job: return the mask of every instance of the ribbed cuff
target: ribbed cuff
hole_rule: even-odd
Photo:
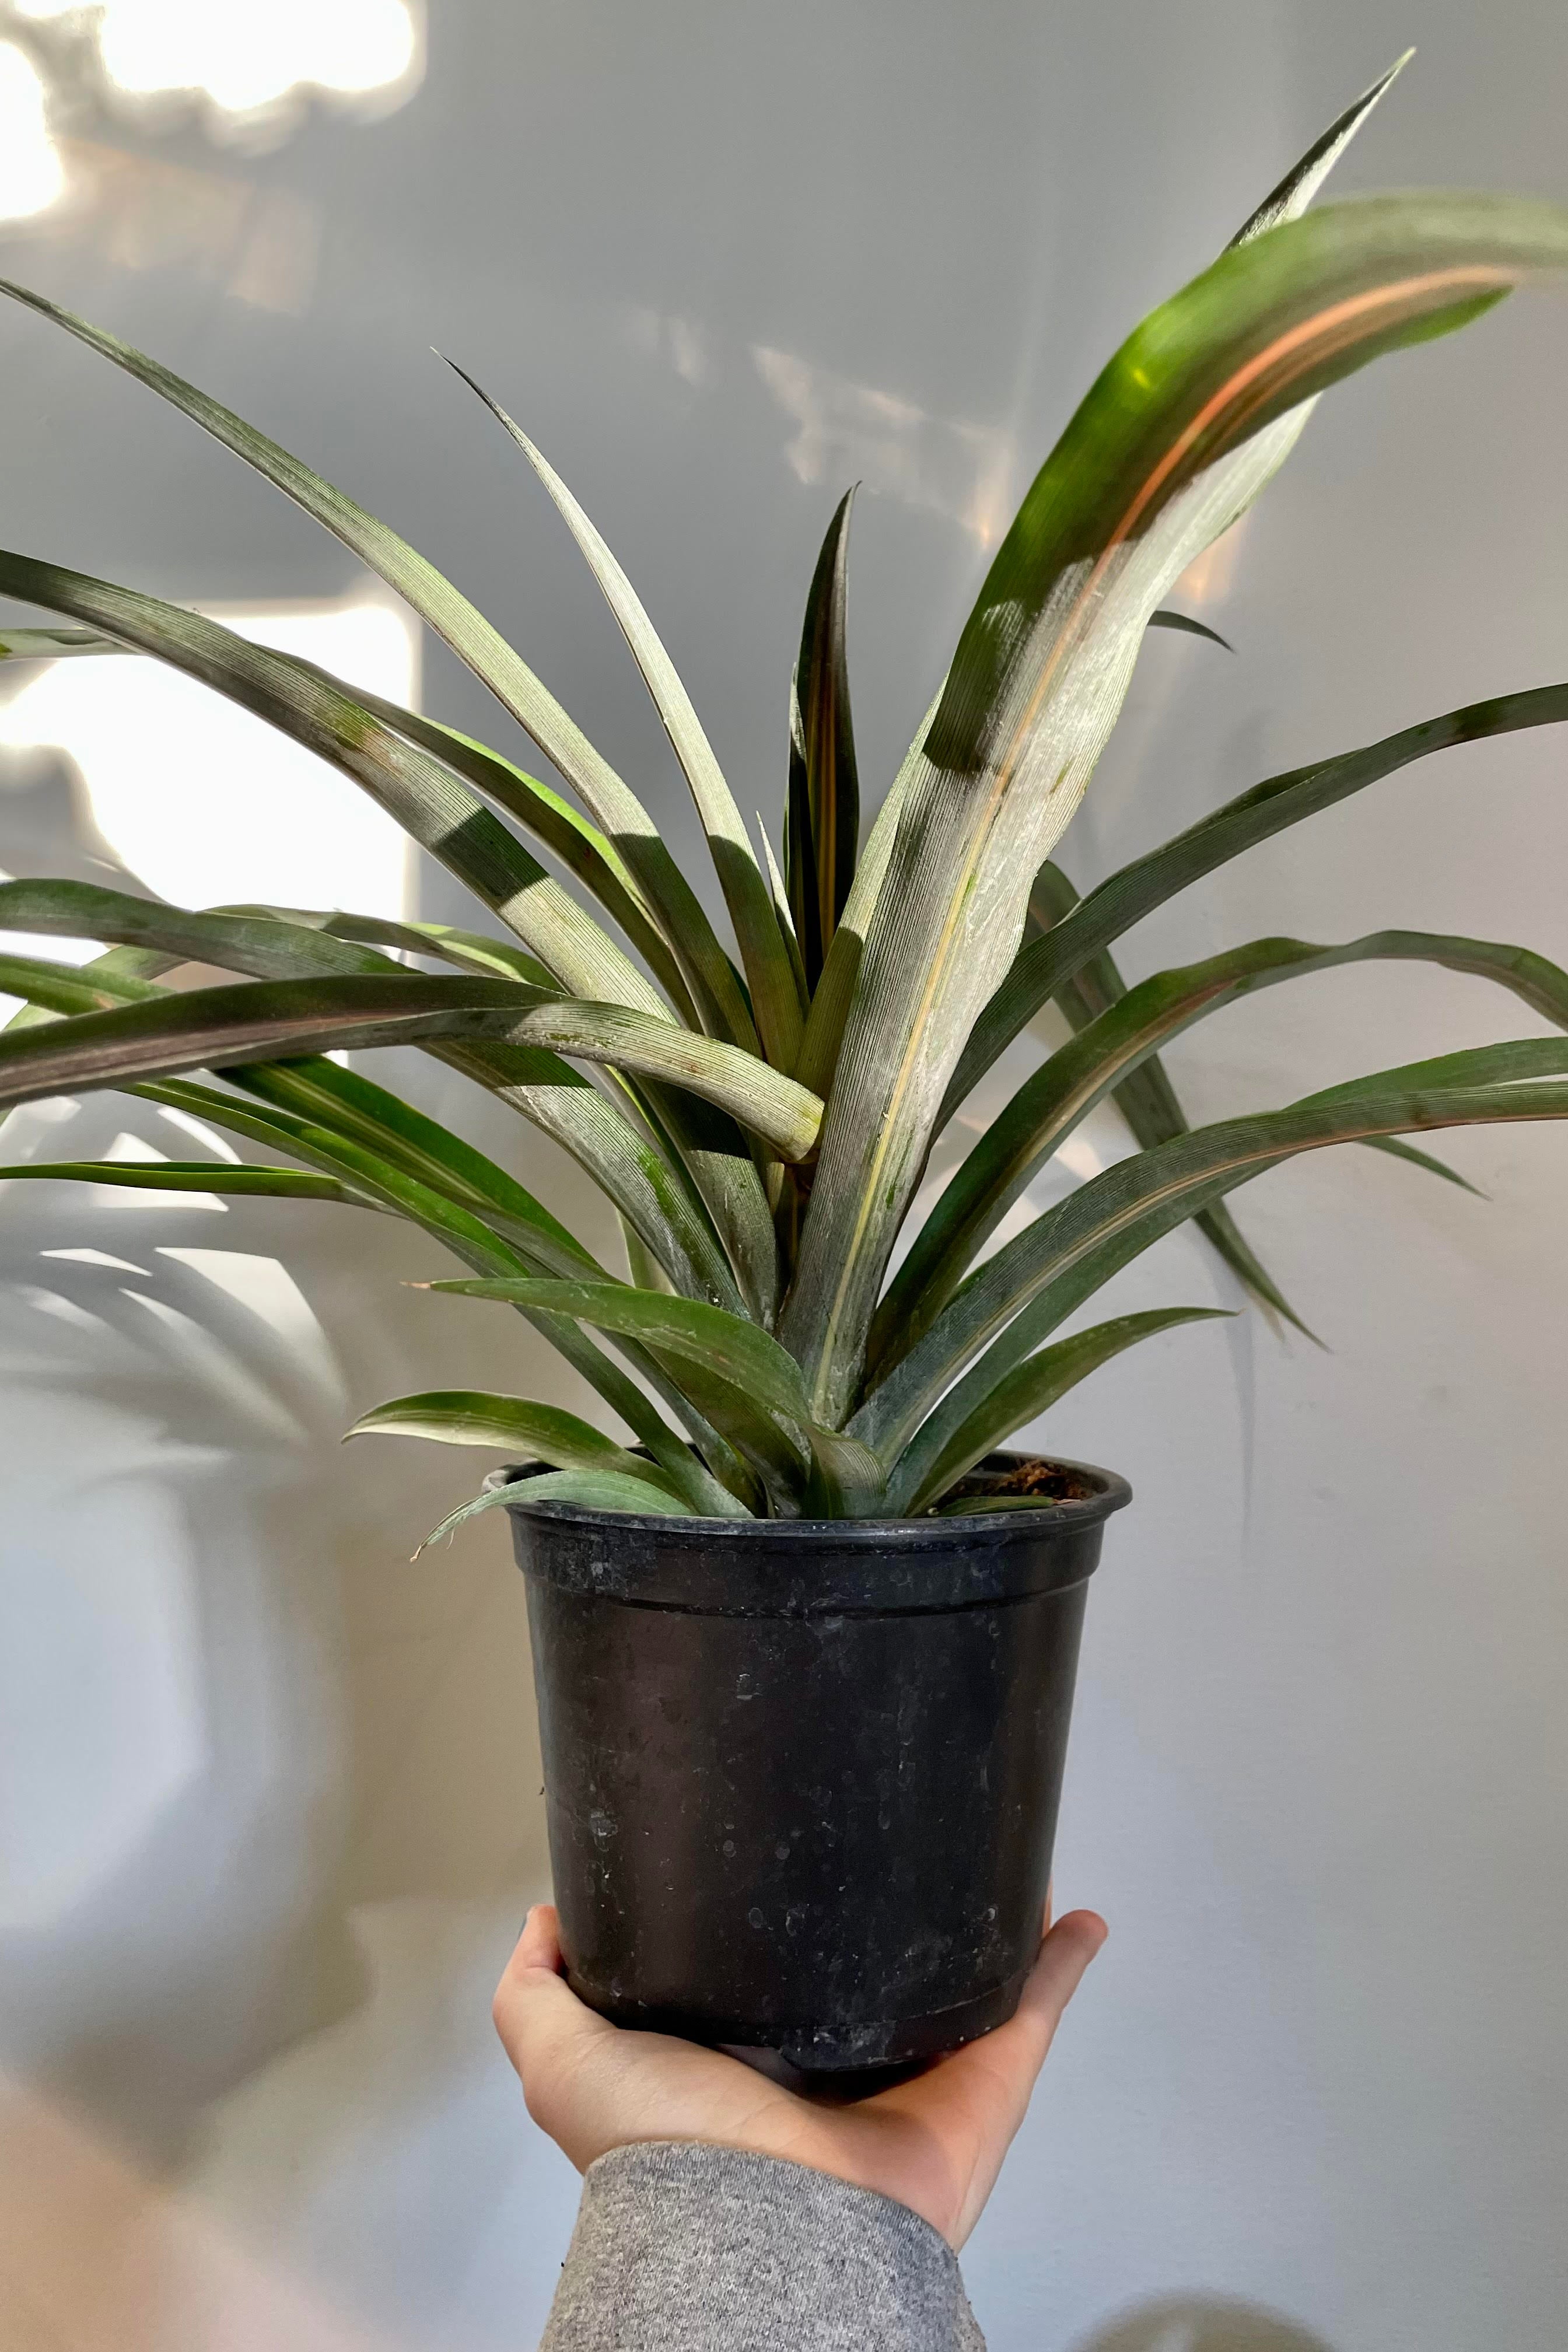
[[[579,2216],[540,2352],[984,2352],[965,2298],[955,2256],[938,2232],[906,2206],[829,2175],[777,2158],[690,2141],[625,2146],[595,2161],[585,2175]]]

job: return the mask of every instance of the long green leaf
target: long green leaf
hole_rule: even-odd
[[[1140,1147],[1146,1149],[1188,1131],[1190,1124],[1159,1055],[1151,1055],[1112,1089],[1112,1098]],[[1205,1240],[1246,1288],[1268,1310],[1320,1344],[1258,1259],[1222,1202],[1203,1212],[1194,1222]],[[1066,981],[1054,1000],[1076,1033],[1081,1030],[1126,994],[1126,985],[1109,950],[1102,950]],[[1026,938],[1052,929],[1079,903],[1079,893],[1060,867],[1047,860],[1031,889]]]
[[[793,916],[789,907],[787,887],[773,853],[763,816],[760,811],[756,813],[756,822],[770,892],[779,929],[786,948],[795,979],[804,1023],[810,1003],[810,991]]]
[[[185,992],[152,1004],[88,1014],[0,1042],[0,1101],[24,1101],[76,1087],[111,1085],[205,1066],[437,1037],[486,1035],[640,1070],[690,1090],[741,1118],[786,1159],[804,1159],[811,1152],[820,1121],[821,1104],[794,1082],[737,1049],[618,1006],[545,1000],[526,984],[499,979],[356,972],[339,977]]]
[[[1022,949],[1002,984],[980,1015],[947,1092],[940,1117],[948,1119],[995,1059],[1044,1005],[1098,953],[1184,888],[1246,851],[1424,757],[1445,749],[1568,719],[1568,682],[1511,694],[1465,706],[1344,754],[1268,779],[1108,877],[1052,928]]]
[[[616,1342],[628,1365],[674,1409],[700,1450],[694,1453],[666,1423],[655,1403],[628,1374],[605,1356],[574,1318],[520,1303],[519,1311],[616,1412],[647,1451],[669,1486],[693,1512],[710,1517],[749,1517],[753,1490],[744,1467],[719,1434],[693,1411],[656,1359],[626,1339]],[[490,1276],[522,1269],[521,1259],[479,1227],[479,1240],[453,1228],[467,1213],[439,1201],[437,1213],[420,1219],[478,1273]],[[415,1190],[404,1180],[401,1193]]]
[[[713,1232],[693,1207],[659,1151],[644,1144],[619,1115],[565,1064],[533,1048],[424,1040],[425,1048],[481,1082],[564,1144],[647,1239],[679,1287],[723,1305],[742,1305],[741,1295]],[[58,1012],[81,1013],[110,1001],[167,995],[140,980],[110,982],[106,957],[81,971],[11,958],[8,962],[11,989]],[[215,961],[249,961],[231,926],[216,926],[203,944]],[[320,1116],[321,1094],[346,1091],[353,1082],[328,1061],[317,1066],[310,1108]],[[300,1062],[285,1076],[272,1071],[273,1090],[284,1087],[290,1103],[298,1098]],[[174,961],[139,949],[111,951],[158,965]],[[258,1084],[259,1071],[253,1067],[229,1071],[241,1084]],[[575,1266],[556,1262],[545,1270],[568,1275]],[[445,1133],[426,1122],[426,1141]],[[695,1102],[693,1108],[718,1121],[721,1116]],[[183,924],[203,922],[205,918],[181,916]],[[715,1140],[714,1160],[724,1145],[721,1133]],[[26,1012],[10,1024],[14,1030],[25,1024]]]
[[[196,913],[97,885],[47,877],[0,882],[0,929],[97,939],[151,948],[170,958],[243,971],[255,977],[280,980],[359,972],[397,973],[400,968],[376,949],[273,916],[221,910]],[[535,994],[560,992],[542,966]]]
[[[565,1284],[485,1280],[432,1285],[433,1288],[544,1307],[554,1313],[574,1315],[603,1330],[633,1335],[667,1361],[673,1357],[700,1376],[691,1393],[716,1424],[755,1462],[773,1493],[782,1486],[784,1501],[796,1503],[807,1458],[813,1469],[805,1497],[826,1516],[859,1516],[874,1507],[883,1484],[880,1465],[860,1445],[815,1425],[810,1415],[798,1365],[764,1332],[746,1320],[692,1301],[630,1289]],[[758,1410],[774,1424],[766,1432],[757,1429]]]
[[[737,1453],[752,1477],[764,1515],[791,1518],[803,1514],[811,1480],[811,1452],[795,1428],[766,1409],[743,1385],[694,1355],[679,1356],[669,1351],[655,1351],[658,1360],[693,1405]]]
[[[814,999],[796,1075],[825,1097],[831,1087],[868,928],[891,853],[897,821],[918,769],[924,742],[947,692],[946,677],[915,736],[894,786],[881,808],[858,871],[854,889]],[[1310,201],[1330,168],[1406,61],[1404,58],[1335,121],[1251,216],[1235,242],[1246,241],[1281,216],[1295,217]],[[1275,462],[1282,462],[1307,411],[1301,409],[1295,425],[1286,420],[1273,429]],[[1240,470],[1251,464],[1244,453],[1226,462],[1237,470],[1238,494],[1247,490]],[[1181,626],[1181,615],[1152,614],[1151,625]]]
[[[294,1060],[283,1066],[253,1065],[228,1074],[262,1099],[250,1102],[223,1091],[177,1080],[135,1087],[131,1091],[243,1136],[279,1146],[364,1196],[364,1204],[383,1207],[421,1224],[479,1274],[538,1272],[580,1279],[610,1280],[582,1245],[524,1190],[479,1153],[371,1082],[328,1061]],[[652,1357],[627,1339],[619,1343],[628,1363],[678,1412],[710,1468],[687,1450],[646,1395],[571,1319],[524,1309],[529,1319],[636,1433],[691,1507],[711,1517],[748,1510],[752,1485],[743,1464]],[[12,981],[45,999],[66,993],[65,1011],[75,1010],[80,995],[96,1003],[105,991],[133,1001],[163,992],[138,975],[104,971],[116,956],[162,962],[147,950],[120,949],[92,966],[97,986],[69,970],[11,958]]]
[[[330,1080],[358,1077],[330,1064],[303,1061],[269,1068],[262,1065],[233,1075],[261,1095],[255,1102],[179,1081],[137,1087],[136,1093],[245,1136],[271,1141],[329,1173],[338,1173],[368,1201],[420,1224],[474,1271],[484,1275],[521,1274],[535,1266],[607,1282],[591,1256],[518,1186],[511,1213],[481,1199],[479,1215],[465,1204],[441,1154],[409,1149],[395,1127],[419,1131],[429,1124],[401,1104],[396,1126],[364,1116],[364,1098],[382,1092],[358,1081],[361,1138],[316,1121],[266,1097],[268,1091],[308,1105],[323,1097],[330,1110],[347,1107],[334,1100]],[[566,1318],[529,1312],[528,1318],[636,1433],[680,1491],[692,1491],[701,1506],[714,1485],[638,1388]],[[463,1170],[481,1158],[448,1137],[452,1160]],[[374,1144],[393,1146],[390,1160],[360,1139],[367,1132]],[[409,1161],[437,1178],[434,1185],[409,1172]],[[517,1199],[533,1213],[516,1213]],[[502,1192],[509,1181],[495,1171]]]
[[[868,929],[893,846],[897,821],[919,768],[925,740],[945,698],[949,681],[946,677],[915,736],[894,786],[883,804],[858,870],[855,887],[812,1005],[796,1075],[826,1099],[832,1086]],[[1233,243],[1246,243],[1282,218],[1295,218],[1304,210],[1338,158],[1407,60],[1409,52],[1335,121],[1248,218]],[[1231,469],[1237,497],[1243,506],[1269,470],[1245,450],[1222,462]],[[1310,403],[1273,426],[1267,458],[1275,466],[1283,462],[1306,419]],[[1163,618],[1156,608],[1150,625],[1178,625],[1176,615]]]
[[[634,1289],[504,1280],[433,1284],[433,1287],[579,1318],[603,1330],[635,1339],[670,1368],[703,1414],[736,1446],[762,1476],[776,1510],[798,1510],[811,1461],[799,1368],[766,1333],[745,1319],[692,1301]]]
[[[617,1514],[681,1517],[697,1516],[690,1505],[672,1495],[661,1497],[646,1482],[612,1471],[569,1470],[539,1474],[527,1481],[531,1502],[560,1502]],[[488,1489],[443,1520],[424,1540],[413,1557],[416,1559],[469,1518],[491,1509],[506,1507],[519,1499],[504,1486]]]
[[[0,1102],[20,1102],[78,1087],[109,1087],[205,1066],[313,1053],[344,1045],[403,1043],[515,1024],[530,993],[522,984],[497,980],[354,973],[302,981],[261,982],[177,992],[159,990],[152,999],[78,1015],[0,1039]],[[19,981],[26,976],[26,959],[11,960]]]
[[[160,997],[165,993],[153,983],[131,982],[117,983],[83,967],[53,963],[47,959],[0,954],[0,993],[16,996],[56,1015],[70,1016],[97,1012],[131,1000]],[[8,1038],[17,1024],[15,1019],[3,1034]],[[6,1050],[0,1037],[0,1054]]]
[[[1464,1177],[1440,1159],[1394,1138],[1380,1137],[1365,1139],[1368,1146],[1389,1157],[1419,1168],[1476,1198],[1485,1200],[1489,1197],[1485,1191]]]
[[[777,1256],[762,1190],[738,1127],[706,1103],[661,1087],[637,1087],[616,1071],[620,1108],[637,1120],[637,1133],[566,1064],[539,1048],[436,1045],[426,1048],[521,1111],[570,1150],[634,1227],[643,1232],[678,1288],[727,1306],[741,1303],[741,1291],[702,1203],[710,1199],[744,1282],[746,1298],[769,1320],[776,1293]],[[275,908],[255,910],[333,935],[440,957],[468,970],[550,984],[542,967],[513,946],[446,926],[392,922],[338,914],[314,915]],[[213,958],[248,970],[238,955]]]
[[[1219,1007],[1282,982],[1352,963],[1379,961],[1426,962],[1496,982],[1555,1024],[1568,1031],[1568,973],[1529,950],[1509,945],[1426,932],[1384,931],[1333,947],[1285,938],[1263,939],[1188,966],[1158,973],[1131,988],[1026,1080],[954,1173],[889,1287],[873,1328],[873,1353],[879,1361],[897,1360],[936,1319],[983,1244],[1042,1167],[1090,1109],[1164,1042]]]
[[[924,737],[935,715],[943,689],[938,688],[859,852],[851,887],[843,908],[811,1002],[796,1076],[826,1098],[834,1082],[845,1028],[855,994],[865,944],[889,861],[905,798],[919,768]]]
[[[556,793],[473,738],[361,688],[352,688],[320,666],[294,656],[300,669],[361,703],[383,723],[437,757],[545,843],[593,893],[642,954],[683,1020],[700,1026],[676,958],[614,845]],[[88,628],[0,630],[0,660],[57,659],[74,655],[128,655],[137,650],[121,640]]]
[[[799,1367],[768,1334],[744,1318],[699,1302],[624,1287],[544,1282],[438,1282],[429,1287],[467,1296],[536,1305],[556,1313],[578,1317],[602,1329],[626,1333],[674,1354],[695,1359],[743,1389],[768,1410],[802,1423],[808,1418]]]
[[[784,1338],[808,1368],[817,1416],[837,1422],[849,1404],[882,1273],[966,1037],[1017,950],[1030,882],[1077,805],[1124,694],[1147,618],[1175,577],[1242,510],[1279,461],[1279,436],[1297,429],[1300,404],[1379,354],[1466,324],[1530,275],[1568,264],[1568,212],[1544,204],[1479,194],[1367,198],[1291,219],[1229,252],[1134,331],[1080,405],[1005,539],[965,629],[902,816],[846,1034]]]
[[[263,1137],[329,1171],[342,1171],[372,1200],[423,1226],[475,1272],[492,1276],[534,1270],[608,1283],[610,1278],[578,1242],[520,1186],[471,1149],[368,1081],[329,1062],[301,1060],[280,1066],[258,1065],[228,1074],[258,1095],[254,1103],[179,1081],[134,1090],[242,1134]],[[725,1482],[721,1484],[666,1423],[653,1402],[569,1318],[525,1307],[526,1318],[636,1433],[678,1493],[708,1516],[732,1516],[745,1511],[743,1470],[647,1354],[628,1341],[620,1342],[626,1363],[676,1410]],[[321,1109],[342,1127],[306,1118],[287,1104]]]
[[[581,1318],[605,1331],[635,1336],[663,1360],[679,1359],[679,1376],[704,1412],[757,1466],[778,1507],[789,1511],[802,1507],[829,1517],[868,1516],[879,1508],[884,1483],[883,1465],[868,1448],[812,1422],[798,1366],[777,1343],[750,1322],[699,1303],[631,1289],[483,1281],[431,1286],[468,1295],[530,1303]],[[803,1483],[802,1469],[809,1457],[811,1476]]]
[[[1159,1055],[1152,1054],[1112,1090],[1112,1097],[1140,1147],[1146,1149],[1190,1131],[1190,1125]],[[1286,1299],[1237,1226],[1223,1201],[1200,1213],[1192,1222],[1227,1266],[1263,1306],[1320,1346],[1323,1343]],[[1094,958],[1066,983],[1056,1000],[1078,1031],[1126,993],[1126,987],[1108,950]],[[1391,1137],[1365,1139],[1365,1148],[1415,1165],[1479,1198],[1485,1194],[1437,1158]]]
[[[1001,1379],[940,1445],[923,1444],[921,1432],[901,1454],[888,1482],[888,1507],[900,1516],[916,1516],[931,1508],[980,1461],[1098,1368],[1145,1338],[1180,1324],[1223,1316],[1224,1309],[1169,1308],[1133,1314],[1098,1325],[1031,1356]]]
[[[741,1303],[730,1269],[705,1218],[697,1213],[660,1152],[647,1146],[567,1064],[535,1049],[436,1042],[429,1048],[513,1104],[570,1150],[647,1238],[681,1286],[726,1305]],[[267,917],[191,913],[75,882],[5,885],[13,895],[1,900],[8,920],[33,929],[159,940],[162,947],[115,950],[137,958],[145,971],[189,957],[264,976],[313,968],[331,970],[364,953],[310,927]],[[110,970],[112,956],[79,970],[11,959],[10,991],[59,1013],[87,1013],[111,1003],[165,994],[138,974]],[[419,1149],[449,1170],[456,1139],[375,1088],[370,1142],[382,1153],[388,1148],[386,1120],[407,1132],[417,1124]],[[342,1104],[362,1082],[323,1062],[312,1080],[310,1110],[333,1123],[323,1097]],[[521,1187],[513,1187],[502,1213],[535,1225],[545,1214]],[[468,1176],[488,1169],[479,1187],[494,1203],[498,1169],[470,1153]],[[581,1261],[586,1254],[551,1219],[554,1241]],[[303,1081],[296,1071],[275,1082],[297,1104]],[[428,1182],[434,1163],[415,1161],[412,1171]],[[558,1256],[545,1270],[561,1275],[575,1270]],[[364,1121],[357,1116],[346,1123],[365,1139]],[[384,933],[397,927],[363,926]]]
[[[930,1329],[853,1417],[848,1429],[886,1459],[893,1459],[940,1398],[937,1443],[1061,1320],[1142,1250],[1218,1197],[1287,1158],[1333,1143],[1468,1124],[1568,1116],[1567,1044],[1555,1038],[1513,1041],[1380,1073],[1283,1109],[1206,1127],[1114,1164],[1047,1211],[973,1272]],[[951,1382],[983,1348],[987,1351],[946,1396]]]
[[[430,1149],[419,1130],[435,1128],[407,1106],[331,1062],[303,1059],[281,1065],[258,1065],[227,1074],[246,1095],[178,1079],[142,1084],[130,1090],[138,1097],[245,1139],[282,1149],[332,1178],[346,1179],[374,1204],[407,1217],[449,1242],[480,1245],[476,1226],[530,1270],[562,1278],[607,1281],[614,1278],[526,1190],[444,1129],[434,1130],[450,1150]],[[355,1097],[335,1097],[329,1080],[347,1077],[358,1094],[374,1096],[389,1107],[390,1117],[368,1117]],[[475,1163],[494,1180],[473,1177]]]
[[[181,1080],[137,1087],[135,1093],[246,1137],[273,1142],[327,1172],[342,1172],[367,1201],[421,1224],[478,1274],[543,1272],[608,1282],[610,1278],[584,1248],[527,1193],[479,1154],[379,1088],[329,1062],[297,1061],[284,1066],[257,1066],[230,1074],[261,1097],[253,1101]],[[693,1509],[728,1517],[746,1510],[732,1490],[745,1488],[743,1471],[647,1353],[623,1340],[626,1361],[690,1423],[690,1433],[726,1473],[729,1492],[671,1431],[647,1396],[568,1318],[524,1309],[527,1318],[630,1427]],[[350,1132],[305,1118],[268,1095],[342,1117]],[[465,1204],[465,1196],[477,1201],[480,1214]]]
[[[495,1050],[463,1053],[454,1058],[565,1144],[640,1228],[682,1285],[721,1298],[733,1295],[733,1276],[683,1186],[658,1151],[617,1127],[611,1110],[537,1038],[530,1042],[533,1061],[510,1059],[498,1071]],[[583,976],[597,971],[621,1001],[631,1002],[677,1038],[684,1036],[650,985],[467,791],[448,775],[468,846],[455,849],[452,835],[430,838],[427,845],[524,936],[530,925],[498,899],[495,858],[511,879],[521,878],[532,907],[538,945],[557,964],[572,964]],[[761,1185],[738,1133],[666,1096],[663,1113],[747,1280],[747,1296],[771,1313],[776,1271],[773,1235]],[[296,700],[324,697],[352,737],[355,709],[323,673],[284,664],[282,681]],[[174,659],[195,617],[134,598],[143,625],[155,631],[166,658]],[[353,950],[319,952],[316,969],[353,966]],[[233,654],[229,673],[258,650],[220,631]],[[440,805],[416,795],[416,813],[427,819]],[[668,1050],[654,1040],[655,1060],[662,1065]],[[426,783],[444,772],[427,761]],[[381,735],[380,724],[366,717],[363,726]],[[395,805],[393,813],[407,823],[408,809]],[[672,1045],[678,1061],[687,1049]]]
[[[276,727],[353,778],[420,845],[452,870],[576,994],[621,1002],[668,1019],[658,992],[449,767],[380,720],[347,690],[311,666],[245,639],[216,621],[154,598],[9,551],[0,552],[0,592],[85,619],[203,683]]]
[[[642,956],[682,1020],[694,1028],[701,1026],[677,956],[614,845],[558,793],[472,737],[361,690],[358,698],[379,719],[440,760],[551,849],[590,891]]]
[[[259,1064],[235,1071],[231,1078],[267,1106],[268,1116],[279,1110],[358,1147],[469,1210],[545,1271],[574,1278],[610,1279],[578,1239],[520,1182],[480,1150],[360,1073],[324,1060],[305,1058],[279,1066]]]
[[[449,768],[384,725],[321,671],[248,642],[183,609],[18,556],[0,556],[0,588],[94,622],[239,702],[345,770],[498,915],[577,994],[630,1005],[676,1027],[656,989]],[[714,1219],[735,1272],[709,1270],[701,1286],[710,1294],[737,1276],[752,1310],[770,1320],[777,1296],[776,1251],[768,1202],[738,1129],[718,1130],[712,1112],[697,1116],[679,1096],[664,1088],[655,1106]],[[675,1238],[666,1219],[650,1213],[649,1193],[660,1191],[661,1172],[645,1160],[641,1193],[626,1165],[625,1139],[593,1132],[593,1112],[558,1094],[564,1065],[544,1054],[505,1097],[562,1139],[597,1177],[600,1160],[611,1172],[605,1187],[667,1258]],[[700,1245],[689,1232],[682,1255],[700,1264]]]
[[[28,289],[0,280],[0,289],[74,335],[186,415],[291,498],[393,587],[510,709],[566,780],[602,832],[616,844],[673,941],[694,988],[723,1034],[746,1046],[755,1043],[749,1012],[710,922],[640,803],[596,751],[517,653],[439,572],[383,523],[228,409],[133,347]],[[99,624],[120,635],[111,620]]]
[[[416,1393],[389,1401],[360,1417],[345,1433],[345,1440],[369,1433],[412,1436],[448,1444],[515,1450],[561,1469],[608,1470],[638,1481],[667,1496],[671,1490],[658,1470],[567,1411],[512,1396],[482,1391],[443,1391]]]
[[[846,650],[847,558],[854,489],[842,499],[829,525],[811,583],[791,697],[791,740],[784,839],[784,877],[795,935],[800,944],[809,993],[814,991],[852,885],[858,846],[859,801]]]
[[[543,965],[515,943],[440,924],[347,914],[340,910],[313,910],[254,901],[204,910],[219,915],[248,916],[289,924],[332,939],[385,949],[399,956],[413,956],[452,963],[459,969],[521,980],[548,991],[558,985]]]
[[[768,1058],[779,1068],[792,1071],[797,1056],[802,1025],[798,997],[773,905],[738,808],[689,695],[628,577],[574,495],[514,419],[457,362],[448,362],[522,450],[568,526],[626,637],[671,742],[700,817],[741,952],[755,1019]]]
[[[82,1181],[134,1189],[235,1195],[268,1195],[327,1201],[364,1207],[380,1205],[353,1188],[324,1174],[282,1167],[237,1164],[226,1161],[89,1161],[0,1163],[0,1182],[21,1179]]]

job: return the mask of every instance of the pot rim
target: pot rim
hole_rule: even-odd
[[[1131,1485],[1117,1473],[1062,1456],[1005,1451],[986,1456],[986,1461],[1038,1461],[1088,1481],[1094,1490],[1089,1495],[946,1517],[784,1519],[708,1517],[687,1514],[610,1512],[556,1498],[530,1501],[523,1492],[503,1507],[511,1514],[609,1531],[617,1528],[644,1537],[688,1541],[699,1531],[706,1540],[767,1544],[783,1549],[828,1542],[839,1547],[887,1549],[892,1540],[910,1549],[936,1549],[1013,1531],[1038,1536],[1045,1523],[1063,1533],[1099,1525],[1132,1500]],[[521,1489],[550,1465],[542,1464],[505,1464],[489,1473],[483,1483],[486,1491],[514,1484]]]

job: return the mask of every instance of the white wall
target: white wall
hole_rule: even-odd
[[[1563,196],[1568,17],[1536,1],[1058,1],[851,0],[770,10],[431,0],[425,86],[380,122],[315,115],[268,152],[78,115],[79,206],[0,228],[0,264],[166,355],[319,464],[450,565],[661,807],[677,805],[658,730],[563,533],[425,347],[452,350],[521,415],[579,489],[647,593],[731,771],[778,794],[786,672],[815,547],[838,488],[860,475],[852,630],[865,772],[890,772],[1004,517],[1079,389],[1131,320],[1204,261],[1320,125],[1412,38],[1419,58],[1342,172],[1343,184],[1512,184]],[[414,1569],[405,1557],[473,1465],[401,1444],[336,1451],[344,1420],[381,1394],[458,1378],[571,1394],[499,1318],[399,1289],[435,1263],[399,1231],[321,1207],[142,1207],[15,1185],[4,1196],[0,1555],[0,2284],[8,2347],[511,2352],[541,2326],[574,2205],[574,2176],[529,2123],[488,2027],[489,1987],[544,1869],[521,1591],[493,1523]],[[1049,1441],[1132,1476],[1093,1597],[1057,1882],[1113,1927],[965,2267],[994,2352],[1545,2352],[1563,2341],[1568,2072],[1562,2026],[1568,1597],[1560,1496],[1568,1297],[1561,1133],[1502,1129],[1447,1147],[1488,1203],[1355,1151],[1310,1161],[1239,1197],[1237,1213],[1328,1351],[1241,1323],[1171,1335],[1094,1381],[1050,1420]],[[1568,673],[1561,299],[1533,295],[1452,343],[1384,363],[1326,403],[1284,478],[1188,600],[1236,640],[1236,658],[1156,640],[1064,860],[1081,881],[1259,777],[1469,698]],[[196,436],[34,319],[0,315],[0,437],[10,543],[191,599],[335,598],[354,585],[346,558]],[[1547,731],[1413,768],[1192,893],[1128,943],[1134,971],[1273,929],[1331,939],[1392,922],[1515,939],[1568,959],[1562,739]],[[1279,1102],[1334,1076],[1538,1025],[1473,982],[1367,968],[1303,982],[1219,1016],[1170,1057],[1195,1114]],[[100,871],[69,775],[34,762],[0,770],[0,862],[12,871]],[[1175,1237],[1121,1286],[1140,1301],[1228,1297],[1189,1237]],[[29,1113],[2,1149],[88,1153],[143,1116],[100,1097],[43,1134]],[[579,1213],[583,1185],[524,1132],[486,1128],[558,1211]],[[479,693],[433,655],[427,705],[478,725]]]

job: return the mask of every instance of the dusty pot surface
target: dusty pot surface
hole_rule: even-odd
[[[527,1499],[528,1468],[503,1474],[519,1490],[509,1514],[528,1588],[553,1876],[571,1983],[585,2000],[617,2021],[718,2042],[770,2046],[804,2069],[832,2072],[900,2064],[955,2046],[1011,2015],[1040,1934],[1087,1587],[1107,1517],[1131,1498],[1124,1480],[1088,1465],[1058,1464],[1040,1506],[911,1521],[725,1521],[613,1514]],[[1015,1479],[1023,1456],[994,1455],[980,1471]]]

